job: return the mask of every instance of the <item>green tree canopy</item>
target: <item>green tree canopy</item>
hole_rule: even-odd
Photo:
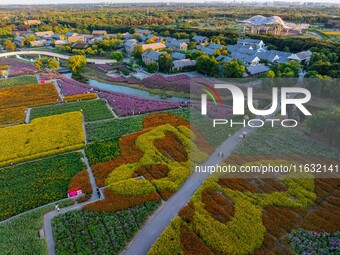
[[[244,74],[245,70],[245,66],[243,66],[241,62],[235,59],[234,59],[229,62],[226,62],[222,64],[221,69],[221,75],[222,77],[235,78],[242,78]]]

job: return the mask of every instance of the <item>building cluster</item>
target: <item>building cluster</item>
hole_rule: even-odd
[[[141,40],[140,42],[134,39],[125,40],[125,50],[128,55],[132,54],[137,46],[141,46],[144,52],[142,55],[142,60],[144,64],[157,63],[161,55],[165,53],[164,48],[171,48],[173,51],[171,55],[174,61],[173,66],[173,70],[180,70],[191,69],[196,65],[196,61],[186,58],[186,54],[182,53],[188,50],[188,42],[192,41],[196,42],[196,49],[192,50],[193,51],[199,50],[210,56],[215,56],[217,61],[221,63],[228,62],[234,59],[239,60],[246,68],[245,77],[250,76],[252,77],[261,75],[269,70],[268,64],[282,63],[286,63],[291,60],[296,60],[300,62],[309,60],[312,54],[312,51],[304,51],[296,54],[277,50],[268,50],[263,41],[254,39],[239,39],[235,45],[224,45],[213,43],[209,43],[209,38],[203,36],[197,35],[190,39],[184,39],[178,40],[174,38],[170,37],[154,36],[149,30],[138,30],[135,32],[141,34]],[[152,38],[155,43],[145,44],[145,40]],[[219,54],[219,52],[223,52],[225,48],[229,54],[227,55]]]
[[[293,53],[275,50],[269,50],[262,40],[250,39],[239,39],[235,45],[224,45],[213,43],[209,43],[209,38],[199,35],[194,36],[190,39],[176,39],[172,37],[159,36],[146,29],[137,29],[134,34],[126,33],[120,34],[123,42],[122,48],[128,57],[132,56],[137,46],[141,47],[142,51],[142,62],[147,65],[158,62],[161,55],[167,53],[166,49],[172,49],[171,56],[173,60],[173,71],[194,70],[197,61],[189,58],[188,52],[201,51],[209,56],[214,56],[219,63],[229,62],[235,59],[242,63],[246,68],[245,77],[251,77],[258,76],[268,71],[270,64],[279,63],[285,63],[291,60],[296,60],[300,62],[309,60],[312,54],[309,50],[297,53]],[[117,37],[117,34],[109,34],[103,30],[95,30],[90,34],[79,34],[75,32],[68,32],[64,34],[55,34],[51,31],[44,31],[32,33],[23,32],[16,36],[14,40],[16,44],[20,47],[24,46],[24,41],[30,36],[30,47],[49,46],[54,46],[56,47],[68,45],[74,49],[85,49],[98,42],[102,41],[106,38]],[[188,45],[189,41],[191,45],[191,51],[188,51]],[[36,25],[37,22],[30,21],[30,24]],[[193,41],[195,49],[192,48]]]

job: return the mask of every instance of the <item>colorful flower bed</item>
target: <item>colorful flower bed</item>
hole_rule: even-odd
[[[112,119],[105,121],[100,122],[86,123],[86,130],[88,137],[88,141],[91,142],[103,140],[113,139],[117,139],[124,135],[133,133],[139,131],[143,128],[143,119],[150,114],[144,114],[146,115],[141,115],[130,118]],[[181,108],[179,109],[169,110],[164,112],[176,115],[182,117],[187,120],[189,120],[190,114],[189,108]]]
[[[163,89],[167,90],[185,92],[190,93],[190,82],[191,82],[190,78],[186,75],[165,76],[159,75],[154,75],[149,77],[142,80],[142,83],[145,87],[155,89]]]
[[[33,123],[1,128],[0,131],[1,151],[0,158],[0,166],[8,165],[62,153],[79,149],[84,146],[84,135],[82,123],[83,115],[79,112],[68,113],[36,119],[31,122]]]
[[[179,215],[163,233],[148,254],[202,254],[259,254],[325,254],[336,247],[337,241],[325,243],[326,235],[316,233],[331,233],[339,230],[340,226],[338,219],[340,193],[338,191],[339,180],[335,179],[295,178],[293,174],[281,179],[249,179],[213,178],[207,179],[190,200],[188,204],[180,211]],[[316,155],[327,155],[334,158],[336,150],[331,151],[325,146],[318,146],[318,152],[316,153],[314,141],[291,132],[272,128],[268,130],[259,130],[245,141],[237,151],[240,155],[234,154],[224,163],[234,165],[277,164],[304,163],[308,162],[337,164],[337,159],[331,159],[303,155],[309,153]],[[289,242],[288,233],[295,229],[302,229],[317,232],[312,234],[306,234],[296,239],[297,234],[292,234]],[[301,155],[289,154],[288,153],[296,152],[299,145]],[[264,133],[271,140],[268,144],[264,138]],[[263,147],[268,147],[270,144],[272,155]],[[316,236],[320,237],[319,242],[313,240]],[[259,153],[266,151],[265,156]],[[319,248],[320,252],[312,253]]]
[[[266,229],[262,222],[262,208],[273,206],[284,206],[289,207],[304,208],[312,205],[316,197],[314,193],[314,179],[288,179],[282,180],[287,187],[287,190],[283,192],[261,193],[242,192],[231,189],[227,185],[222,186],[218,184],[218,179],[209,179],[202,185],[191,199],[191,203],[188,208],[183,209],[180,214],[181,216],[174,221],[179,221],[179,226],[177,232],[172,225],[170,227],[177,237],[177,249],[176,254],[183,252],[180,235],[180,229],[181,225],[186,225],[200,237],[212,253],[243,254],[248,254],[261,247],[264,240]],[[223,195],[220,199],[226,203],[232,203],[233,210],[229,220],[225,221],[216,218],[216,213],[211,211],[213,205],[212,200],[203,202],[205,191],[213,190]],[[148,254],[161,254],[158,252],[167,250],[169,238],[175,238],[167,233],[171,230],[166,230],[160,237]],[[227,207],[222,207],[222,211],[227,210]],[[195,243],[190,244],[195,248]],[[208,212],[206,207],[210,207]],[[191,248],[187,244],[186,248]],[[303,194],[298,197],[297,194]]]
[[[115,158],[117,158],[120,154],[120,148],[118,145],[118,139],[109,139],[111,140],[99,141],[88,144],[85,148],[86,155],[89,161],[90,165],[94,165],[98,163],[110,161]]]
[[[34,64],[26,62],[21,61],[13,58],[0,58],[0,65],[9,65],[9,76],[16,76],[28,74],[33,74],[37,72],[37,70],[34,65]]]
[[[26,75],[24,76],[19,76],[11,78],[3,79],[0,80],[0,88],[12,87],[24,85],[29,84],[36,84],[38,83],[36,77],[33,75]]]
[[[333,233],[318,233],[310,231],[300,230],[293,230],[289,235],[290,244],[292,249],[295,254],[323,254],[328,255],[335,254],[339,252],[340,246],[340,231]]]
[[[81,160],[82,154],[78,153],[71,153],[69,154],[61,155],[11,167],[5,168],[0,171],[0,221],[15,215],[29,210],[67,197],[68,186],[72,178],[78,173],[86,167]]]
[[[13,87],[11,87],[0,89],[0,109],[23,106],[30,107],[57,103],[60,99],[58,93],[55,88],[53,84],[34,84],[32,85],[28,85]]]
[[[20,124],[24,122],[25,116],[25,111],[28,109],[25,107],[13,107],[15,108],[0,109],[0,127],[1,127],[12,124]]]
[[[42,117],[60,114],[69,112],[78,111],[82,110],[86,122],[93,121],[108,119],[113,118],[113,114],[107,107],[105,103],[100,100],[89,100],[91,101],[86,101],[66,103],[59,104],[32,108],[30,118],[31,120]]]
[[[64,96],[69,96],[79,94],[92,93],[90,92],[94,91],[94,88],[92,88],[88,85],[69,78],[65,77],[62,78],[57,80],[57,82]]]
[[[89,93],[85,94],[78,94],[69,96],[65,96],[64,99],[65,102],[79,101],[84,100],[96,99],[97,97],[98,96],[94,93]]]
[[[79,202],[83,202],[86,201],[91,198],[92,192],[93,192],[92,187],[90,181],[89,175],[87,170],[83,170],[79,172],[72,178],[72,179],[68,187],[68,190],[76,188],[80,188],[82,191],[82,196],[76,200]]]
[[[69,96],[79,94],[83,94],[96,92],[101,98],[105,98],[112,107],[118,116],[128,116],[135,115],[157,111],[179,108],[189,106],[189,103],[179,102],[175,102],[163,100],[157,100],[147,99],[140,97],[136,96],[128,95],[122,93],[107,91],[102,91],[99,89],[80,82],[74,80],[69,78],[64,77],[57,80],[57,82],[62,91],[65,96]]]
[[[52,220],[53,230],[56,246],[56,255],[77,254],[99,254],[103,255],[108,254],[118,254],[123,248],[132,238],[147,219],[151,213],[153,213],[158,206],[160,202],[146,202],[146,203],[128,210],[122,211],[115,213],[104,213],[96,214],[85,211],[73,211],[57,217]]]
[[[166,114],[152,114],[145,118],[142,131],[125,136],[120,139],[119,144],[121,151],[121,155],[113,160],[108,162],[96,164],[92,167],[98,185],[101,186],[107,185],[106,196],[104,200],[93,203],[84,207],[84,209],[95,212],[102,211],[112,211],[123,210],[147,201],[154,200],[160,200],[159,195],[164,199],[168,199],[182,184],[190,174],[190,164],[193,162],[200,162],[204,161],[207,155],[197,149],[196,145],[191,143],[190,139],[192,134],[188,127],[188,123],[183,119],[174,115]],[[195,152],[192,158],[189,157],[190,150]]]
[[[140,97],[119,93],[115,93],[99,92],[99,96],[106,99],[113,108],[115,112],[118,116],[129,116],[143,114],[152,112],[178,108],[190,106],[188,103],[180,102],[176,102],[160,100],[145,99]]]

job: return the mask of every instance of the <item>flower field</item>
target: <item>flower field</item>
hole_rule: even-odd
[[[34,64],[26,62],[21,61],[13,58],[0,58],[0,65],[8,65],[9,67],[9,76],[18,76],[22,75],[33,74],[37,72],[37,70],[34,65]]]
[[[339,160],[340,156],[339,150],[337,150],[313,139],[304,135],[297,133],[291,131],[285,128],[279,127],[270,128],[268,125],[257,130],[257,132],[248,139],[240,146],[235,150],[235,154],[244,155],[289,155],[293,154],[315,156],[333,158],[331,159]],[[259,144],[263,144],[265,141],[265,146],[259,146]]]
[[[90,254],[111,255],[118,254],[144,223],[152,212],[153,213],[158,206],[160,202],[146,202],[146,203],[128,210],[122,211],[115,213],[104,213],[96,214],[85,211],[77,211],[69,212],[56,218],[54,218],[52,223],[56,245],[56,255],[79,254]]]
[[[28,85],[13,87],[11,87],[0,89],[0,109],[23,106],[30,107],[57,103],[60,99],[58,93],[55,88],[53,84],[31,84],[33,85]]]
[[[68,190],[80,187],[82,191],[83,195],[83,196],[77,199],[78,202],[82,202],[86,201],[90,199],[93,191],[92,188],[90,181],[89,175],[87,170],[83,170],[79,172],[72,178],[68,187]]]
[[[99,141],[88,144],[85,148],[86,155],[89,161],[90,165],[94,165],[98,163],[105,162],[109,161],[119,156],[120,154],[120,148],[118,144],[118,139],[111,139],[109,140]]]
[[[133,133],[141,130],[143,126],[143,121],[144,117],[148,116],[149,114],[140,115],[129,118],[113,119],[100,122],[92,123],[86,123],[86,129],[88,136],[88,141],[91,142],[110,139],[117,139],[124,135]],[[182,109],[177,109],[165,111],[164,112],[176,115],[182,117],[188,121],[190,114],[189,108],[180,108]]]
[[[67,197],[67,192],[71,179],[86,167],[81,160],[82,154],[78,153],[71,153],[69,154],[61,155],[11,167],[5,168],[0,171],[0,221],[4,220],[15,215],[32,209]]]
[[[331,234],[340,229],[340,225],[338,221],[340,194],[338,190],[339,179],[317,179],[312,177],[308,178],[295,178],[292,174],[280,179],[265,179],[255,178],[249,179],[215,178],[207,179],[160,237],[150,250],[148,254],[236,254],[333,254],[334,248],[338,246],[337,234]],[[305,163],[338,164],[338,151],[330,148],[302,135],[297,134],[291,131],[274,128],[268,129],[264,128],[258,130],[246,139],[238,149],[224,163],[234,165],[276,164]],[[319,253],[310,253],[318,249]],[[295,229],[303,229],[303,231],[295,231]]]
[[[194,162],[203,162],[208,154],[199,151],[197,145],[192,143],[190,139],[191,133],[188,122],[184,119],[174,115],[164,113],[162,114],[152,114],[144,118],[142,130],[129,135],[124,136],[119,140],[120,154],[119,156],[110,161],[96,164],[92,168],[98,186],[109,186],[105,190],[105,199],[86,205],[83,209],[92,212],[114,212],[127,209],[141,204],[148,201],[157,201],[161,199],[168,199],[182,184],[186,180],[190,173],[190,163]],[[195,152],[192,158],[189,157],[190,149]],[[204,148],[210,147],[207,143],[203,143]]]
[[[82,124],[82,114],[79,112],[72,112],[59,115],[41,118],[33,120],[30,124],[7,127],[0,129],[0,143],[2,152],[0,155],[0,166],[3,166],[31,160],[39,158],[79,149],[84,146],[84,134]]]
[[[109,119],[113,118],[113,114],[107,107],[105,103],[100,100],[88,100],[90,101],[73,102],[69,103],[65,103],[32,108],[30,118],[31,120],[42,117],[60,114],[69,112],[78,111],[82,110],[83,115],[84,113],[85,121],[87,122],[99,120]]]
[[[11,78],[3,79],[0,80],[0,88],[12,87],[29,84],[36,84],[38,83],[37,80],[34,75],[26,75],[22,76],[19,76]]]
[[[99,96],[106,99],[113,108],[115,112],[118,116],[129,116],[136,115],[158,111],[180,108],[189,106],[189,103],[181,102],[176,102],[161,100],[145,99],[140,97],[119,93],[115,93],[99,92]]]
[[[186,75],[182,75],[168,76],[168,77],[160,75],[153,75],[149,77],[142,80],[142,83],[145,87],[155,89],[162,89],[174,91],[178,91],[182,92],[190,93],[190,77]]]
[[[38,238],[39,229],[40,229],[43,223],[43,215],[52,210],[54,206],[50,205],[25,214],[17,217],[9,222],[4,223],[0,224],[0,249],[3,255],[12,255],[35,254],[48,254],[46,243],[45,239]]]
[[[336,231],[335,233],[318,233],[310,231],[300,230],[295,230],[290,233],[289,238],[291,247],[294,253],[299,254],[315,254],[313,253],[320,254],[335,254],[339,251],[340,247],[340,231]]]
[[[246,179],[209,179],[203,184],[191,199],[189,204],[180,211],[179,215],[160,237],[148,254],[167,254],[172,246],[171,254],[187,253],[192,254],[201,254],[194,251],[200,250],[205,254],[268,254],[272,252],[276,254],[293,254],[288,242],[287,232],[295,228],[304,228],[319,232],[334,232],[340,227],[335,215],[338,210],[336,205],[330,205],[327,201],[332,197],[332,201],[339,199],[339,195],[322,194],[337,190],[337,179],[324,179],[286,179],[280,181],[273,179]],[[326,225],[324,221],[330,221]],[[304,254],[298,252],[296,254]]]
[[[78,94],[64,97],[64,101],[67,102],[78,101],[85,100],[96,99],[97,97],[98,96],[94,93],[88,93],[86,94]]]
[[[109,91],[103,91],[97,88],[74,80],[66,77],[62,76],[57,82],[63,93],[66,97],[79,94],[84,94],[97,92],[98,96],[107,100],[107,101],[112,107],[117,115],[122,117],[136,115],[158,111],[180,108],[189,106],[189,104],[184,102],[175,102],[163,100],[159,100],[147,99],[141,97],[129,95],[121,93]]]
[[[0,110],[0,127],[1,127],[12,124],[20,124],[24,122],[25,116],[25,111],[28,109],[25,107],[13,107],[15,108],[1,109]]]

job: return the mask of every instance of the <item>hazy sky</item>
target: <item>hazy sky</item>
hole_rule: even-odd
[[[169,0],[170,1],[164,0],[110,0],[105,0],[107,1],[99,0],[0,0],[0,4],[4,5],[9,4],[25,4],[29,5],[36,4],[52,4],[73,3],[90,3],[111,2],[120,3],[133,2],[204,2],[204,0]],[[340,0],[281,0],[279,1],[300,2],[336,2]],[[244,0],[247,1],[256,1],[263,2],[262,0]],[[209,1],[217,1],[215,0],[206,0]],[[235,1],[239,2],[242,0],[237,0]],[[226,1],[230,1],[232,0],[228,0]]]

